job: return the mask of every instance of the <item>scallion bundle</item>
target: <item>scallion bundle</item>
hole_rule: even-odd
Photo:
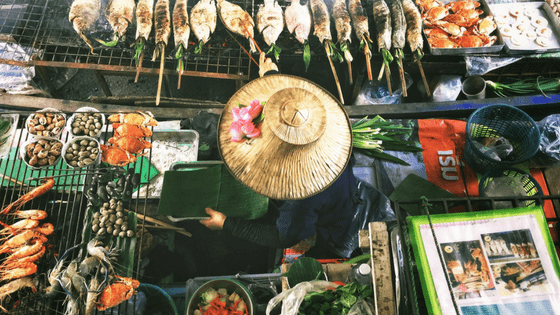
[[[398,125],[387,121],[378,115],[369,121],[367,116],[352,125],[353,143],[353,147],[367,155],[397,163],[403,165],[411,165],[406,162],[392,155],[382,152],[385,150],[397,151],[414,152],[422,151],[422,149],[416,146],[416,143],[412,141],[402,140],[399,136],[410,133],[411,128]]]
[[[499,83],[488,80],[486,80],[486,84],[491,87],[498,96],[503,97],[514,95],[532,94],[539,93],[544,94],[548,92],[560,92],[560,78],[548,78],[538,77],[536,78],[528,78],[516,81],[509,83]]]

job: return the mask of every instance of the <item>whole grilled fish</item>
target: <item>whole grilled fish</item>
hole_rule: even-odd
[[[369,38],[370,34],[369,33],[369,25],[368,18],[363,8],[362,4],[360,0],[349,0],[349,9],[354,31],[358,39],[361,40],[365,38]]]
[[[264,6],[261,7],[257,13],[257,29],[263,36],[265,43],[270,46],[274,44],[282,31],[284,26],[283,13],[282,9],[278,3],[274,0],[264,0]]]
[[[286,7],[284,14],[287,28],[290,33],[295,35],[295,37],[299,42],[303,44],[308,38],[310,32],[311,26],[311,15],[307,5],[301,5],[299,0],[292,0],[291,4]]]
[[[187,48],[188,44],[188,40],[190,35],[190,28],[188,15],[187,8],[187,0],[176,0],[173,12],[173,28],[175,48],[179,47],[179,45],[183,45],[184,48]]]
[[[100,14],[101,4],[101,0],[74,0],[71,6],[69,13],[69,20],[72,24],[74,29],[90,48],[92,55],[93,53],[93,48],[89,39],[85,36],[85,32],[93,25],[98,18]]]
[[[134,20],[135,6],[134,0],[110,0],[107,8],[106,15],[109,22],[116,35],[120,39],[122,39],[128,28],[128,26],[132,24]]]
[[[323,0],[310,0],[311,8],[313,16],[314,30],[314,35],[318,37],[320,42],[323,44],[325,40],[331,41],[332,37],[330,29],[330,16],[328,12],[328,8]]]
[[[214,31],[216,27],[217,21],[217,14],[216,5],[214,0],[201,0],[191,9],[190,23],[193,34],[201,41],[205,44],[209,40],[211,35]]]
[[[160,53],[164,53],[165,46],[167,45],[171,30],[171,21],[169,7],[169,0],[158,0],[156,3],[154,13],[155,40],[156,46],[154,50],[153,61],[158,57]]]
[[[333,7],[333,17],[335,21],[335,26],[337,33],[337,42],[340,43],[351,42],[351,36],[352,32],[351,19],[347,9],[345,0],[335,0]]]
[[[218,13],[222,22],[226,28],[232,32],[243,36],[249,39],[254,38],[254,28],[255,24],[250,14],[237,5],[232,3],[225,0],[217,0]],[[249,40],[250,44],[250,49],[253,53],[257,51],[253,41]]]
[[[406,21],[403,9],[401,0],[387,0],[387,3],[390,9],[391,14],[392,28],[392,47],[396,49],[403,49],[406,43]]]
[[[392,33],[391,18],[390,11],[388,6],[384,0],[372,0],[373,10],[373,14],[376,27],[377,34],[377,38],[378,50],[386,49],[387,50],[391,49],[391,39]]]
[[[139,0],[137,5],[136,12],[136,40],[143,39],[143,41],[147,41],[151,32],[153,24],[153,14],[154,0]]]
[[[406,33],[406,37],[412,52],[423,49],[422,24],[421,14],[415,4],[410,0],[402,0],[402,5],[406,20],[407,28]]]

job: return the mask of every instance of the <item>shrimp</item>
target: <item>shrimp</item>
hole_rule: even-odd
[[[0,304],[1,304],[4,299],[10,294],[15,292],[23,288],[27,287],[31,288],[33,293],[36,293],[36,287],[33,281],[30,277],[25,277],[18,279],[14,280],[0,287]],[[8,311],[0,305],[0,309],[7,313]]]
[[[91,278],[89,285],[89,289],[87,293],[85,307],[85,315],[91,315],[94,313],[96,306],[97,298],[100,292],[101,287],[100,284],[99,280],[95,276]]]
[[[48,191],[54,187],[55,182],[53,178],[47,178],[42,185],[35,188],[18,199],[5,207],[4,209],[0,211],[0,214],[6,214],[11,211],[14,207],[18,209],[24,204],[31,200],[40,196],[44,194]]]
[[[31,262],[35,262],[41,258],[43,258],[42,257],[46,251],[46,247],[42,246],[40,250],[36,253],[32,255],[25,257],[22,258],[15,261],[6,260],[0,267],[5,268],[3,267],[8,268],[10,269],[16,267],[22,263]]]
[[[80,299],[86,295],[87,291],[86,281],[84,277],[80,276],[77,271],[78,271],[78,262],[77,260],[73,260],[68,266],[66,270],[65,271],[66,275],[70,278],[72,286],[78,293],[78,298]]]
[[[33,238],[39,238],[43,243],[47,241],[46,237],[42,234],[32,230],[27,230],[22,233],[10,238],[6,241],[0,247],[0,253],[4,253],[12,251],[15,248],[22,246],[26,243]]]
[[[7,259],[8,261],[12,261],[21,258],[27,257],[35,254],[39,252],[43,246],[43,242],[37,239],[33,239],[35,240],[32,240],[30,245],[26,245],[19,248],[12,253]]]
[[[44,223],[40,226],[36,226],[38,227],[33,228],[33,230],[46,236],[51,235],[54,231],[54,225],[50,223]]]
[[[98,245],[101,245],[101,242],[96,239],[92,239],[87,245],[87,250],[90,255],[93,256],[97,257],[109,265],[109,270],[112,269],[112,265],[110,259],[110,257],[115,255],[116,254],[116,250],[107,250],[103,247]]]
[[[21,211],[17,210],[12,214],[18,217],[18,218],[25,219],[41,220],[46,218],[48,216],[47,215],[46,211],[40,210],[25,210]]]
[[[99,267],[101,260],[99,257],[94,256],[90,256],[80,263],[79,268],[79,274],[84,277],[85,277],[93,272],[94,270],[95,269]]]
[[[1,230],[0,231],[0,235],[12,234],[14,235],[18,232],[24,230],[32,229],[38,226],[39,223],[38,220],[28,219],[23,219],[11,225],[8,225],[0,221],[0,225],[4,226],[5,228]]]
[[[38,271],[37,270],[37,265],[31,262],[27,262],[29,263],[24,263],[18,268],[9,269],[0,273],[0,280],[5,281],[7,281],[21,278],[26,277],[33,274]]]

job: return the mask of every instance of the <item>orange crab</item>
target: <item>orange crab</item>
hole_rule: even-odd
[[[476,8],[480,6],[480,2],[469,0],[460,0],[462,1],[457,1],[449,3],[445,6],[453,12],[456,13],[463,10],[471,10]]]
[[[431,8],[423,15],[423,19],[430,21],[435,21],[444,19],[448,14],[449,16],[449,10],[444,7],[437,6]]]
[[[114,130],[114,134],[116,137],[129,136],[140,138],[143,137],[148,137],[152,136],[152,131],[148,128],[144,126],[138,126],[130,124],[122,123],[113,123],[112,126]]]
[[[104,145],[102,143],[101,148],[102,152],[101,161],[107,163],[111,165],[122,166],[135,162],[137,158],[129,152],[116,147]],[[139,155],[145,155],[145,153]]]
[[[458,48],[459,46],[454,42],[449,39],[443,38],[439,38],[431,37],[427,39],[429,40],[428,41],[432,47],[437,48]]]
[[[139,112],[135,113],[130,113],[124,114],[122,113],[110,115],[108,118],[109,121],[113,123],[123,123],[130,124],[138,126],[157,126],[158,123],[150,112]]]
[[[423,13],[427,12],[430,9],[434,7],[443,7],[444,5],[443,3],[437,0],[416,0],[415,2],[420,8],[422,12]]]
[[[151,143],[140,138],[130,136],[114,137],[109,138],[107,142],[115,145],[119,148],[133,154],[137,154],[142,153],[143,149],[148,149],[152,147]]]
[[[466,30],[466,28],[462,27],[459,26],[453,23],[443,21],[439,20],[436,20],[431,23],[427,23],[425,24],[429,27],[435,28],[439,28],[452,36],[461,36]]]
[[[459,14],[450,14],[443,18],[443,21],[455,24],[461,27],[469,27],[475,24],[479,21],[479,17],[473,18],[467,18]]]
[[[495,22],[492,16],[488,16],[484,18],[478,21],[478,22],[475,26],[474,32],[480,35],[490,35],[496,28],[497,27]]]
[[[119,278],[112,284],[104,289],[100,294],[96,306],[99,311],[103,311],[107,309],[118,305],[122,302],[130,298],[137,293],[135,290],[140,285],[139,281],[132,278],[128,278],[117,276],[115,277]]]
[[[493,45],[496,40],[496,36],[473,35],[466,35],[453,39],[452,39],[455,43],[461,47],[465,48],[470,47],[485,47]]]

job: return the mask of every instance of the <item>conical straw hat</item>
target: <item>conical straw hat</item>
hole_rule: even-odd
[[[219,121],[218,140],[220,153],[226,166],[235,178],[254,191],[269,198],[285,200],[294,200],[306,198],[322,191],[335,181],[345,168],[350,158],[352,146],[352,137],[350,121],[344,109],[335,97],[321,87],[310,81],[298,77],[278,74],[265,76],[251,81],[235,93],[225,106]],[[264,119],[260,125],[261,136],[240,142],[232,142],[232,136],[229,131],[230,126],[233,121],[231,110],[240,104],[248,106],[255,99],[265,103],[263,107]]]

